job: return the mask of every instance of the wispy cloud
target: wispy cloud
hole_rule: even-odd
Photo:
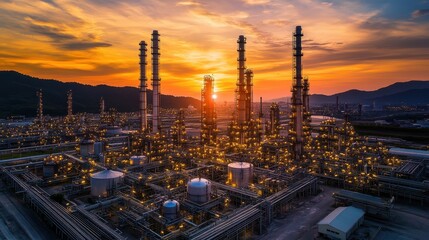
[[[427,70],[429,51],[428,38],[424,33],[429,32],[428,9],[424,4],[414,3],[406,9],[400,1],[387,1],[383,4],[372,1],[286,0],[221,0],[213,1],[191,0],[130,0],[126,1],[102,0],[71,1],[55,0],[35,1],[11,0],[0,2],[0,69],[13,69],[40,77],[61,79],[67,81],[79,81],[90,84],[138,85],[138,44],[142,39],[149,43],[152,28],[161,32],[161,76],[163,80],[162,91],[169,94],[200,96],[202,78],[206,74],[214,74],[222,101],[232,101],[236,78],[236,39],[241,33],[247,37],[247,65],[255,71],[255,95],[273,98],[288,95],[291,82],[291,43],[294,26],[302,24],[304,31],[304,74],[311,77],[311,92],[330,93],[351,88],[376,88],[387,82],[429,78]],[[385,12],[393,8],[393,12]]]
[[[417,18],[427,15],[429,15],[429,9],[418,9],[420,10],[416,10],[412,12],[412,16],[413,18]]]
[[[292,24],[290,23],[292,22],[282,19],[265,19],[267,20],[263,20],[263,23],[268,25],[272,25],[280,27],[284,27],[284,26]]]
[[[195,1],[179,1],[179,2],[175,4],[178,6],[197,6],[202,5],[199,2]]]
[[[266,4],[271,2],[271,0],[241,0],[245,3],[251,5],[255,5]]]

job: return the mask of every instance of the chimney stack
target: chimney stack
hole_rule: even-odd
[[[153,30],[152,37],[152,75],[153,97],[153,103],[152,126],[152,133],[158,133],[160,129],[160,119],[159,114],[160,116],[160,82],[161,80],[159,76],[159,59],[160,55],[159,50],[160,50],[159,45],[160,40],[159,39],[159,35],[157,30]]]
[[[139,105],[140,129],[143,133],[143,131],[147,131],[148,127],[147,126],[147,86],[146,67],[147,63],[146,61],[147,53],[146,55],[147,49],[147,45],[145,41],[141,41],[139,45],[140,45],[140,55],[139,53],[140,60],[139,65],[140,63],[140,83],[139,90],[140,88],[139,99]]]

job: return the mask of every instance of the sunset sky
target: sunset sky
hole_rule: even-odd
[[[310,78],[311,93],[331,94],[353,88],[368,90],[376,89],[398,81],[429,80],[429,1],[417,0],[323,0],[215,0],[211,1],[171,0],[133,0],[129,1],[97,0],[77,1],[73,0],[19,1],[0,0],[0,70],[14,70],[36,77],[78,82],[93,85],[104,84],[118,86],[139,86],[139,41],[144,40],[150,43],[152,29],[157,29],[161,35],[161,91],[166,94],[183,95],[199,98],[203,76],[212,73],[216,81],[217,94],[221,101],[232,101],[236,82],[237,37],[242,34],[247,37],[247,66],[254,71],[254,98],[271,99],[290,95],[291,77],[291,47],[292,33],[296,25],[302,25],[304,33],[304,74]],[[151,79],[150,64],[147,78]]]

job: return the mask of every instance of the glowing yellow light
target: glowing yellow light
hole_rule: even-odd
[[[213,94],[212,97],[213,99],[217,99],[217,95],[215,94]]]

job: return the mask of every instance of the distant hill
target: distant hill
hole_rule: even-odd
[[[42,88],[43,92],[44,113],[52,115],[65,115],[66,111],[66,95],[68,90],[73,90],[73,112],[86,112],[99,113],[99,101],[102,96],[105,100],[106,110],[110,108],[115,108],[121,112],[128,112],[137,111],[139,107],[139,92],[138,88],[130,87],[113,87],[105,85],[92,86],[76,83],[66,83],[55,80],[44,80],[19,73],[15,71],[0,71],[0,117],[4,117],[12,115],[18,115],[35,116],[37,111],[37,100],[36,91]],[[161,105],[165,108],[185,108],[192,104],[195,108],[200,108],[200,101],[194,98],[188,97],[178,97],[170,95],[161,95]],[[148,89],[148,104],[152,105],[152,91]]]
[[[338,95],[340,103],[352,103],[371,104],[375,101],[377,105],[392,105],[399,104],[422,105],[429,104],[429,81],[422,81],[412,80],[414,81],[402,82],[398,82],[388,86],[372,91],[366,91],[354,89],[332,95],[314,94],[310,96],[310,104],[315,105],[331,103],[336,103],[336,98]],[[274,101],[285,101],[289,98],[281,98],[279,99],[274,99]]]

